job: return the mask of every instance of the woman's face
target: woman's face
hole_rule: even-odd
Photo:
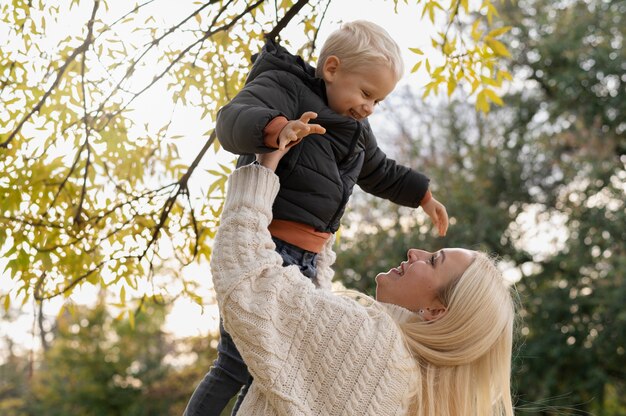
[[[413,311],[423,310],[424,318],[428,320],[433,319],[445,312],[445,307],[440,301],[438,295],[441,289],[445,287],[456,277],[460,276],[471,263],[475,253],[469,250],[456,248],[447,248],[434,253],[416,249],[410,249],[407,254],[407,260],[385,273],[379,273],[376,277],[376,299],[381,302],[392,303]]]

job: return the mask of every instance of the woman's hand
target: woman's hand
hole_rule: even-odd
[[[256,159],[259,164],[273,171],[275,171],[277,167],[279,162],[282,158],[289,150],[289,147],[284,150],[276,150],[269,153],[256,154]]]

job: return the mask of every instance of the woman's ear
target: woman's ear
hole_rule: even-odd
[[[440,318],[444,316],[447,311],[446,307],[442,305],[439,305],[434,307],[425,309],[422,316],[425,321],[433,321]]]
[[[338,57],[334,55],[329,55],[326,59],[323,65],[322,71],[324,78],[325,82],[332,82],[334,79],[339,69],[340,61]]]

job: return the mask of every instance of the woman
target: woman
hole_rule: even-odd
[[[511,293],[491,260],[483,254],[463,249],[444,249],[434,254],[414,249],[408,251],[407,259],[397,267],[377,276],[376,301],[369,302],[335,295],[329,290],[333,272],[330,267],[334,260],[330,242],[318,258],[318,273],[315,285],[301,275],[297,267],[282,267],[282,259],[275,251],[267,226],[271,220],[271,207],[279,187],[278,178],[273,172],[282,153],[259,155],[260,165],[243,166],[231,175],[221,222],[213,250],[211,265],[216,293],[225,328],[232,336],[254,379],[239,412],[243,415],[424,415],[435,416],[458,415],[513,415],[510,388],[510,371],[514,309]]]

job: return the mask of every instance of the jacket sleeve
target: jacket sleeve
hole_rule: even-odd
[[[428,190],[429,178],[423,174],[402,165],[397,164],[393,159],[388,158],[384,152],[379,148],[369,124],[366,120],[363,124],[365,139],[365,157],[364,164],[359,176],[357,183],[363,190],[378,197],[386,199],[397,204],[414,208],[419,206],[422,199]]]
[[[226,329],[234,340],[255,381],[267,394],[280,394],[293,377],[294,372],[312,371],[319,382],[333,387],[332,374],[339,367],[348,365],[347,358],[355,361],[347,369],[348,373],[367,365],[386,369],[395,340],[400,339],[394,325],[380,313],[375,316],[365,307],[350,299],[337,296],[326,290],[319,290],[301,274],[296,266],[282,267],[282,259],[275,251],[267,226],[271,218],[271,206],[279,187],[277,175],[265,168],[257,165],[249,165],[238,169],[231,175],[221,222],[215,241],[211,262],[211,270],[221,315]],[[312,365],[302,357],[319,360],[322,367]]]
[[[296,118],[295,114],[298,110],[298,101],[299,88],[292,75],[279,71],[268,71],[261,74],[249,83],[226,105],[219,110],[216,122],[216,130],[218,139],[225,150],[237,154],[245,154],[266,153],[275,149],[268,147],[264,144],[264,129],[276,116],[283,116],[290,120]]]

